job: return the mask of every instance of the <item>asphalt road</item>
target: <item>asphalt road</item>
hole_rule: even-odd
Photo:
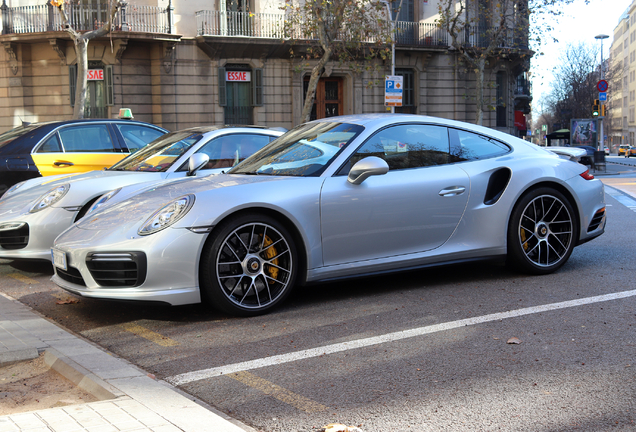
[[[605,235],[576,248],[568,263],[558,273],[540,277],[522,276],[499,265],[485,263],[453,266],[313,286],[292,296],[281,308],[266,316],[245,319],[223,316],[198,305],[174,308],[79,299],[62,291],[49,281],[52,271],[49,263],[22,263],[5,261],[0,266],[0,290],[22,301],[63,326],[83,336],[260,431],[312,431],[333,421],[361,427],[365,431],[634,431],[636,378],[636,281],[634,277],[636,219],[636,159],[609,157],[607,171],[599,176],[607,185],[608,222]]]

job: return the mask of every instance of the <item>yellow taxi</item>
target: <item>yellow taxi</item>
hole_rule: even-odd
[[[28,179],[43,176],[84,172],[103,169],[112,165],[168,132],[163,128],[142,122],[122,118],[118,119],[89,119],[32,123],[25,123],[0,135],[0,157],[4,163],[0,165],[0,196],[13,185]]]
[[[636,156],[636,148],[626,144],[619,146],[618,153],[619,156],[625,156],[627,157]],[[624,153],[628,153],[627,155]]]

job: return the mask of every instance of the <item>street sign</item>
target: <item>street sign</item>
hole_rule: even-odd
[[[607,93],[605,92],[600,92],[599,94],[599,98],[597,98],[601,101],[607,101]]]
[[[386,76],[385,83],[385,106],[402,106],[403,82],[403,76]]]
[[[608,82],[605,80],[599,80],[597,84],[597,90],[600,92],[606,92],[608,89]]]

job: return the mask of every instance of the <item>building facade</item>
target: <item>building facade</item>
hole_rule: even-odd
[[[252,124],[290,128],[301,122],[303,99],[312,64],[304,65],[290,55],[290,45],[283,40],[284,0],[218,0],[211,2],[176,0],[132,0],[118,14],[113,30],[107,37],[91,40],[88,46],[89,78],[86,117],[116,117],[120,107],[131,108],[136,119],[160,125],[170,130],[205,124]],[[58,11],[49,3],[39,5],[33,0],[3,0],[0,60],[0,133],[26,121],[46,121],[72,118],[77,62],[72,39],[62,29]],[[450,48],[449,37],[436,25],[438,0],[422,1],[405,0],[397,21],[395,67],[404,82],[403,105],[395,111],[429,115],[473,122],[475,117],[475,74],[463,65],[457,52]],[[529,55],[526,39],[512,38],[503,42],[507,55],[493,55],[488,64],[484,89],[492,104],[484,114],[484,125],[519,136],[525,136],[526,124],[524,115],[530,112]],[[316,118],[345,114],[385,112],[384,95],[383,78],[370,72],[356,73],[334,60],[326,66],[318,87],[314,114]],[[82,0],[77,4],[65,5],[75,30],[92,30],[106,21],[108,2]],[[466,46],[479,47],[479,38],[466,34]],[[390,74],[390,61],[384,65],[385,74]]]

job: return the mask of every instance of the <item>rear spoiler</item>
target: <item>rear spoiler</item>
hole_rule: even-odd
[[[553,146],[548,147],[543,147],[547,150],[551,151],[561,157],[565,159],[573,160],[578,162],[582,156],[584,156],[588,153],[583,149],[575,147]]]

